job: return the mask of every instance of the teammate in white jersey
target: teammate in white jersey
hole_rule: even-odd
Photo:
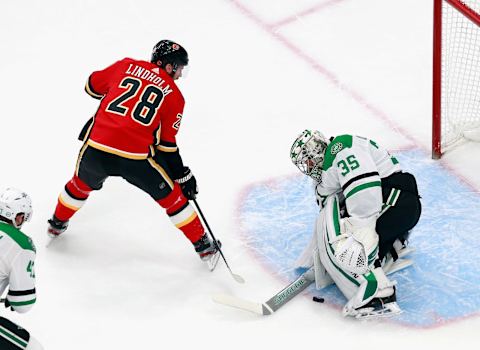
[[[0,296],[9,287],[4,302],[5,306],[15,312],[24,313],[30,310],[36,300],[34,263],[36,254],[35,247],[30,237],[19,231],[25,221],[29,221],[32,215],[31,198],[25,193],[15,188],[8,188],[0,193]],[[26,330],[5,318],[0,317],[0,350],[41,350],[44,348]]]
[[[337,285],[348,300],[343,310],[344,315],[358,318],[389,315],[400,312],[395,295],[395,282],[392,282],[384,275],[398,257],[407,253],[406,241],[410,231],[418,222],[421,212],[421,208],[416,181],[414,176],[401,170],[398,160],[373,141],[363,137],[348,135],[341,135],[328,140],[318,131],[306,130],[301,133],[292,146],[290,155],[293,163],[305,174],[315,180],[315,191],[321,211],[316,225],[316,233],[313,238],[308,253],[316,267],[317,288],[329,284],[324,282],[331,278]]]

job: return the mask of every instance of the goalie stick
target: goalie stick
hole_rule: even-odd
[[[309,285],[315,281],[315,272],[314,267],[312,267],[287,286],[264,303],[258,303],[250,301],[230,295],[222,294],[214,295],[212,299],[217,303],[233,307],[252,312],[259,315],[269,315],[277,311],[282,306],[306,289]],[[387,267],[386,273],[389,275],[412,265],[414,261],[407,259],[398,259]],[[324,299],[322,298],[313,297],[319,299]]]
[[[287,286],[264,303],[257,303],[249,301],[230,295],[220,294],[213,296],[213,300],[218,303],[248,311],[261,315],[269,315],[275,312],[289,301],[306,289],[315,280],[314,271],[312,267]]]

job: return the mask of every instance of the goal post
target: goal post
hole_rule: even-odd
[[[440,158],[443,152],[461,139],[467,139],[480,140],[480,0],[434,0],[433,57],[433,84],[432,95],[433,99],[432,118],[432,157],[436,159]]]

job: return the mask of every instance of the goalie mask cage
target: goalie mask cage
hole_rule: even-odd
[[[434,0],[433,96],[432,127],[432,157],[438,159],[446,149],[462,139],[480,140],[480,0]]]

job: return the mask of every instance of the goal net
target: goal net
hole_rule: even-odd
[[[462,139],[471,139],[480,142],[480,0],[434,0],[434,48],[433,71],[433,101],[432,154],[433,158],[440,158],[441,154]]]

